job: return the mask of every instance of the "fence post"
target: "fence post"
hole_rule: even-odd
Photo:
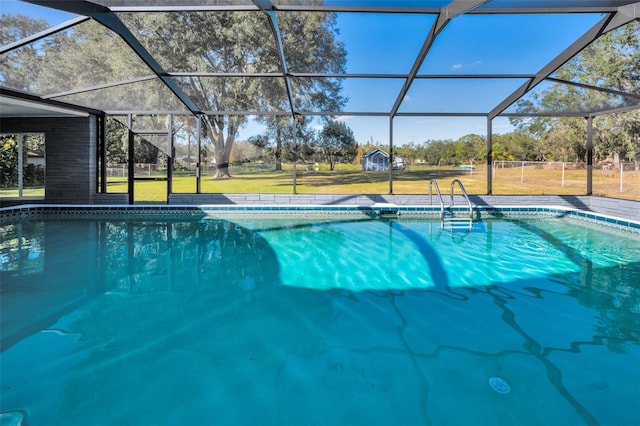
[[[622,193],[623,191],[623,174],[624,166],[622,162],[620,162],[620,185],[619,192]]]
[[[525,163],[526,162],[522,161],[521,166],[521,184],[523,184],[524,180],[524,169]]]
[[[562,165],[562,170],[561,187],[564,188],[565,184],[565,163],[563,160]]]

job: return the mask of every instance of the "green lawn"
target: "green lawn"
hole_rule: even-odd
[[[37,188],[23,188],[23,197],[44,197],[44,189],[42,186]],[[17,188],[6,189],[2,188],[4,189],[0,189],[0,197],[18,197],[19,195]]]
[[[350,169],[343,166],[343,170],[331,171],[326,170],[314,171],[298,170],[296,178],[296,192],[301,194],[389,194],[389,172],[365,172],[358,169]],[[291,168],[283,171],[245,172],[241,170],[232,171],[232,178],[218,179],[212,176],[203,176],[201,180],[201,193],[260,193],[289,194],[293,193],[293,174]],[[480,172],[471,177],[468,172],[461,172],[453,168],[449,170],[394,171],[393,193],[404,194],[424,194],[428,192],[429,180],[438,177],[442,192],[448,191],[450,182],[454,178],[461,179],[470,193],[484,193],[486,189],[486,178]],[[136,200],[155,201],[164,201],[166,196],[166,181],[135,181],[134,193]],[[172,193],[196,193],[196,176],[173,175]],[[108,192],[127,192],[127,182],[118,177],[118,180],[110,180]]]
[[[525,168],[496,168],[493,180],[493,193],[509,195],[515,194],[550,195],[580,195],[586,193],[586,170],[566,170],[563,187],[561,170],[537,167]],[[360,170],[358,166],[339,164],[336,171],[331,171],[323,164],[317,172],[301,164],[297,171],[296,192],[300,194],[389,194],[389,172],[367,172]],[[487,185],[486,171],[481,166],[472,172],[460,170],[454,167],[445,167],[437,169],[421,166],[393,172],[393,194],[428,194],[430,179],[437,179],[443,195],[449,194],[452,179],[460,179],[469,194],[485,194]],[[285,171],[266,170],[254,167],[240,166],[231,169],[232,179],[217,179],[212,176],[203,176],[201,182],[201,193],[244,193],[293,194],[291,165],[285,165]],[[593,193],[598,195],[640,200],[640,171],[625,171],[623,191],[620,191],[620,175],[610,172],[593,171]],[[134,193],[136,202],[166,203],[167,181],[135,181]],[[196,175],[176,172],[173,177],[173,193],[196,193]],[[109,178],[108,189],[110,193],[127,192],[127,178]],[[44,188],[31,188],[24,191],[24,196],[43,196]],[[17,190],[0,190],[1,197],[17,197]]]

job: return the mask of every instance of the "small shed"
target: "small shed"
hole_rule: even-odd
[[[389,154],[378,148],[376,148],[362,155],[362,169],[365,171],[384,171],[388,170],[389,162]],[[394,158],[392,166],[394,170],[404,170],[406,166],[404,159],[397,154]]]
[[[378,148],[377,148],[362,154],[362,170],[367,171],[381,171],[388,170],[389,160],[389,155],[384,151]]]

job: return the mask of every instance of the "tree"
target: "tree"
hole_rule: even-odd
[[[404,159],[407,164],[412,164],[415,158],[416,148],[413,144],[409,143],[410,144],[403,144],[402,146],[394,148],[394,152],[396,156],[400,156]]]
[[[425,149],[425,158],[428,163],[438,166],[445,164],[453,164],[455,156],[455,145],[449,140],[446,141],[437,140],[433,141],[429,141]]]
[[[164,157],[160,157],[163,151],[157,145],[154,140],[145,137],[145,138],[136,137],[136,142],[134,145],[134,160],[136,163],[149,164],[156,164],[159,162],[164,163]]]
[[[122,17],[150,52],[170,71],[193,73],[248,73],[265,72],[278,73],[282,68],[274,37],[266,14],[259,12],[218,12],[186,12],[133,14]],[[218,177],[229,177],[229,158],[237,132],[247,121],[246,115],[225,114],[224,111],[238,111],[265,110],[280,111],[289,109],[288,100],[283,77],[203,77],[189,76],[177,79],[182,88],[207,115],[204,128],[213,145]],[[336,15],[332,13],[309,14],[292,12],[278,16],[288,67],[298,70],[309,66],[316,70],[335,73],[344,71],[346,53],[343,46],[335,38]],[[340,97],[341,84],[338,79],[297,79],[295,85],[297,108],[313,107],[337,111],[346,101]],[[278,146],[282,143],[282,120],[262,118],[274,131]]]
[[[97,90],[76,94],[64,94],[64,92],[87,88],[151,75],[151,70],[135,55],[121,38],[95,21],[87,21],[76,25],[66,31],[57,32],[44,38],[3,54],[0,60],[0,82],[5,86],[42,95],[62,94],[55,99],[92,107],[114,109],[119,107],[130,109],[134,99],[137,106],[151,108],[156,107],[161,96],[150,89],[150,83],[116,86],[109,89]],[[3,42],[15,41],[38,30],[45,30],[48,26],[47,22],[20,16],[2,15],[0,25]],[[170,107],[175,107],[175,101]]]
[[[4,86],[23,91],[28,91],[32,89],[32,85],[41,71],[42,67],[44,63],[38,47],[34,44],[29,44],[15,50],[0,55],[0,84]],[[5,46],[39,32],[47,28],[49,24],[44,20],[36,20],[20,14],[15,15],[2,14],[0,17],[0,45]]]
[[[220,11],[210,12],[177,11],[172,12],[118,15],[124,23],[166,71],[183,72],[185,76],[174,76],[175,81],[205,115],[203,121],[204,140],[211,140],[217,167],[216,177],[229,177],[229,156],[238,131],[247,121],[247,116],[232,111],[291,111],[282,73],[282,65],[272,29],[267,14],[257,11]],[[117,35],[93,21],[89,21],[3,55],[0,65],[0,82],[10,87],[42,94],[78,89],[153,75],[152,71],[139,59]],[[336,13],[303,13],[289,12],[278,16],[287,63],[291,70],[340,73],[345,71],[346,53],[342,44],[336,38]],[[99,108],[109,99],[109,109],[130,109],[132,102],[150,110],[168,110],[185,109],[180,100],[154,79],[78,94],[65,95],[59,99]],[[300,77],[295,84],[295,107],[302,110],[313,109],[339,111],[346,101],[340,94],[342,81],[336,78],[313,79]],[[46,23],[23,17],[16,19],[2,15],[2,36],[8,43],[46,27]],[[228,76],[235,73],[275,73],[266,77]],[[211,73],[218,76],[203,76],[202,73]],[[274,126],[280,126],[280,121],[273,121]],[[280,136],[275,143],[283,143]]]
[[[18,183],[18,160],[19,154],[18,143],[14,135],[0,135],[0,188],[9,188],[16,187]]]
[[[324,161],[328,162],[331,171],[335,170],[335,166],[336,162],[342,159],[349,162],[353,161],[357,153],[358,147],[351,129],[343,121],[329,120],[325,125],[320,135],[318,142],[318,147]]]
[[[504,151],[504,155],[509,159],[523,161],[542,161],[546,156],[546,151],[541,152],[542,144],[536,139],[529,134],[522,132],[513,132],[505,134],[493,135],[493,148],[494,152],[499,152],[500,147]]]
[[[290,142],[283,145],[286,149],[286,159],[295,159],[296,161],[309,162],[318,154],[318,132],[311,128],[312,118],[298,115],[296,118],[296,137]]]
[[[14,188],[18,186],[19,173],[22,173],[22,181],[24,186],[41,186],[44,182],[44,168],[39,165],[30,163],[28,158],[32,155],[44,155],[44,135],[38,134],[25,135],[22,139],[22,170],[19,170],[19,163],[20,149],[18,140],[14,134],[5,134],[0,136],[0,188]]]
[[[120,164],[127,163],[129,159],[128,156],[129,148],[128,129],[120,122],[112,117],[107,117],[107,127],[106,156],[107,164]],[[137,163],[157,163],[163,150],[162,142],[153,139],[153,134],[145,137],[136,136],[134,147],[134,161]],[[164,135],[158,138],[165,139]]]
[[[487,146],[486,138],[475,134],[469,134],[460,138],[455,144],[455,159],[456,163],[467,163],[471,164],[475,161],[486,156],[486,144]]]
[[[282,166],[283,156],[286,156],[286,142],[283,140],[287,139],[293,143],[293,133],[291,129],[292,123],[290,116],[273,116],[262,119],[262,121],[267,127],[264,133],[255,137],[255,140],[259,141],[266,147],[273,147],[274,162],[276,171],[282,170]]]
[[[107,127],[106,132],[107,137],[106,146],[106,160],[107,164],[123,164],[128,162],[128,131],[125,126],[113,117],[107,117],[106,124]]]
[[[258,160],[264,157],[263,150],[257,146],[247,141],[237,141],[234,145],[231,154],[230,162],[231,161],[234,163],[243,163]]]
[[[553,111],[585,112],[586,117],[590,111],[599,111],[636,104],[638,100],[625,97],[624,93],[640,95],[640,22],[634,21],[624,26],[604,34],[556,72],[553,77],[586,85],[586,87],[558,83],[517,102],[518,112]],[[513,118],[512,123],[520,130],[525,131],[541,140],[546,147],[549,157],[558,159],[571,153],[577,158],[584,158],[586,134],[586,119],[571,117],[536,117],[534,118]],[[594,120],[594,144],[596,148],[596,157],[616,153],[622,153],[633,157],[639,152],[640,130],[640,108],[628,112],[614,113],[597,116]],[[588,86],[615,90],[620,94],[615,94],[590,88]]]

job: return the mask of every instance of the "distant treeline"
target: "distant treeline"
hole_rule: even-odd
[[[394,147],[394,153],[403,157],[407,163],[424,162],[435,165],[455,165],[485,162],[487,155],[487,138],[476,134],[468,134],[456,140],[431,140],[418,144],[406,144]],[[513,132],[505,134],[492,136],[492,153],[494,160],[528,161],[584,161],[586,153],[583,142],[570,142],[551,144],[546,144],[525,133]],[[378,147],[388,152],[388,147],[368,144],[360,148],[363,153]]]

